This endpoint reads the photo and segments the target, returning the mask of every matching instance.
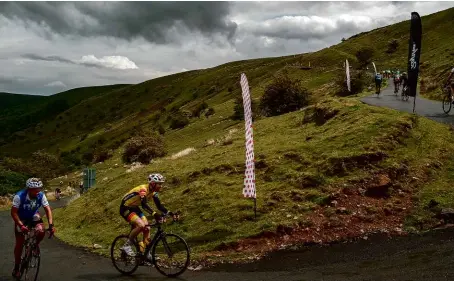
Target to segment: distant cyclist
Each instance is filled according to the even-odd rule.
[[[397,72],[395,72],[393,77],[394,87],[394,93],[398,93],[400,84],[400,74]]]
[[[453,67],[450,73],[444,86],[445,87],[447,87],[450,83],[451,93],[452,94],[454,94],[454,79],[452,79],[454,75],[454,69]]]
[[[402,85],[402,93],[407,90],[408,86],[408,77],[406,72],[403,72],[400,78],[402,82],[401,81]]]
[[[381,89],[382,77],[382,76],[378,71],[375,76],[376,93],[378,96],[379,94]]]

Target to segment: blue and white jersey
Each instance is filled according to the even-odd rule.
[[[382,75],[379,73],[378,72],[375,76],[375,80],[377,81],[381,81],[382,79]]]
[[[18,215],[21,220],[32,220],[34,215],[36,214],[41,206],[49,206],[48,200],[43,192],[39,192],[36,198],[33,199],[29,197],[26,188],[16,193],[13,200],[12,206],[18,208]]]

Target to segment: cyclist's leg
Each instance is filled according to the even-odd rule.
[[[17,224],[14,225],[15,238],[14,257],[14,261],[15,265],[14,267],[14,271],[18,271],[20,266],[22,250],[25,239],[25,237],[24,235]]]
[[[34,216],[33,219],[33,227],[35,231],[36,235],[36,239],[38,246],[45,236],[44,223],[38,211]]]
[[[143,230],[143,241],[146,246],[150,241],[150,231],[149,227],[144,227]],[[146,217],[142,212],[140,215],[140,219],[141,219],[144,225],[144,226],[148,224],[148,221]]]
[[[120,213],[121,215],[126,221],[134,226],[134,228],[131,232],[129,238],[129,239],[131,243],[135,238],[143,229],[145,225],[138,214],[142,213],[141,212],[139,208],[129,208],[121,205],[120,209]]]

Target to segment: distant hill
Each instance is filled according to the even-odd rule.
[[[87,87],[79,88],[70,90],[49,96],[26,95],[6,93],[0,93],[0,129],[0,143],[11,141],[10,136],[15,132],[28,128],[32,128],[41,122],[51,120],[60,113],[74,106],[85,99],[128,86],[126,85],[108,85],[110,86]]]

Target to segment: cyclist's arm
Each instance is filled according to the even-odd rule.
[[[48,218],[48,223],[49,225],[53,225],[53,219],[52,212],[50,206],[48,206],[44,207],[44,209],[46,214],[47,220]]]
[[[141,197],[141,204],[142,208],[148,212],[153,216],[157,213],[149,206],[149,205],[147,201],[147,197],[146,196],[142,196],[144,197]]]
[[[18,208],[14,207],[12,207],[11,210],[11,215],[15,223],[20,226],[24,225],[20,219],[18,213]]]
[[[52,211],[49,204],[47,199],[45,195],[43,195],[42,200],[42,204],[46,214],[46,216],[48,220],[49,225],[53,225],[53,220]]]
[[[159,211],[160,210],[162,213],[167,214],[168,212],[168,210],[164,207],[160,201],[159,196],[158,198],[158,194],[155,194],[153,197],[154,202],[156,205]]]
[[[21,198],[17,195],[14,196],[13,201],[11,209],[11,216],[16,224],[20,226],[24,225],[23,224],[19,217],[18,212],[19,207],[21,202],[20,199]]]

